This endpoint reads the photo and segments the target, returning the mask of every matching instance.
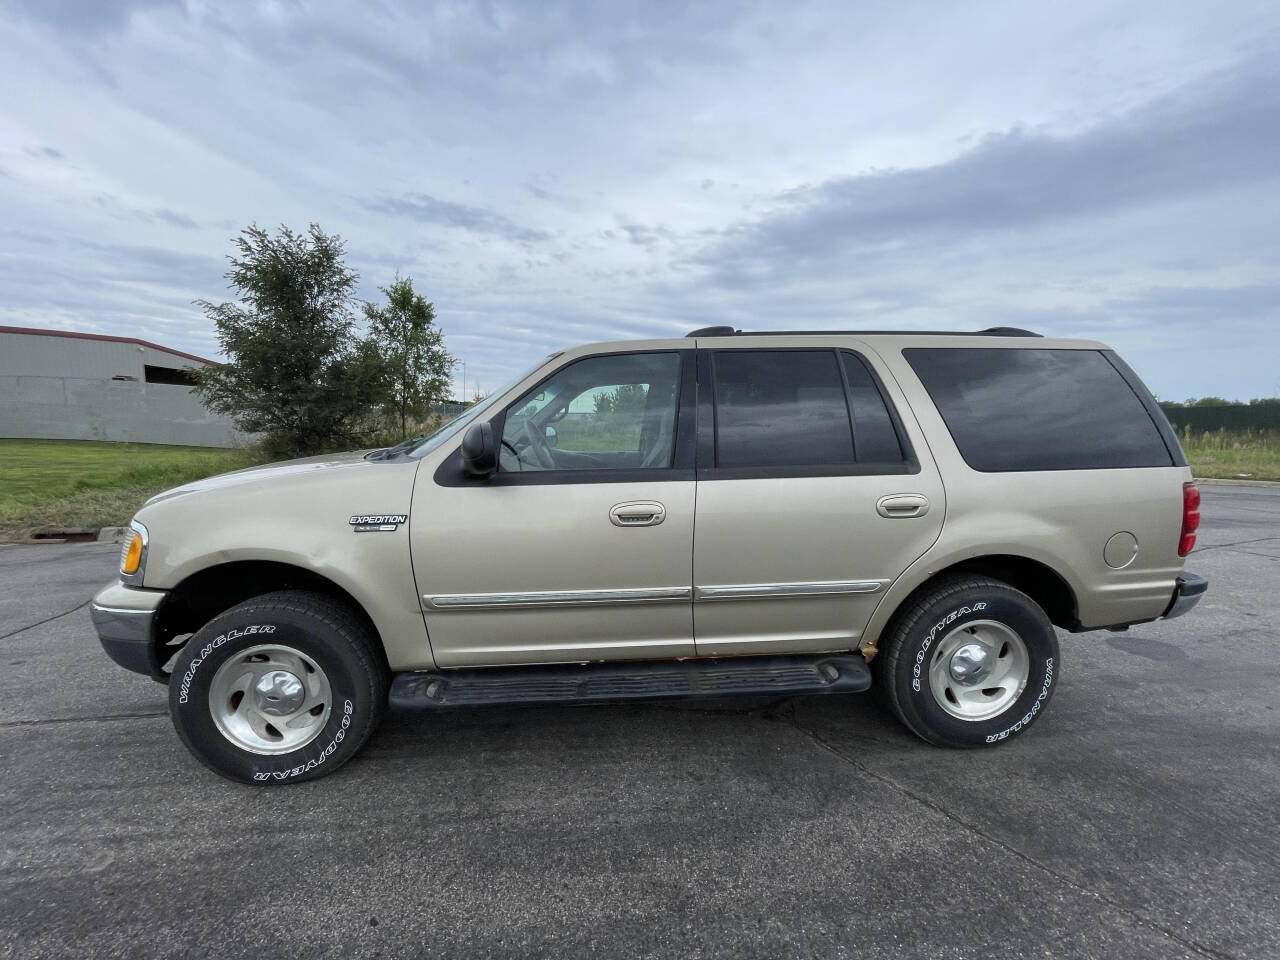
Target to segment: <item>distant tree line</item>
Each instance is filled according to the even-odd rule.
[[[358,275],[344,264],[344,241],[313,224],[302,234],[283,227],[274,235],[253,224],[236,237],[227,277],[237,299],[226,302],[197,301],[215,325],[227,364],[209,366],[198,372],[198,389],[207,407],[232,418],[239,430],[259,435],[271,455],[301,456],[368,444],[376,439],[399,438],[426,416],[430,404],[446,397],[453,359],[445,348],[443,331],[435,324],[434,305],[414,290],[412,278],[396,276],[389,286],[380,289],[385,301],[360,304],[355,296]],[[356,330],[355,321],[358,307],[368,328],[362,337]]]
[[[1183,402],[1160,402],[1161,407],[1172,424],[1180,431],[1192,430],[1200,432],[1254,430],[1280,430],[1280,398],[1258,398],[1245,402],[1227,400],[1213,396],[1189,399]]]
[[[1184,401],[1161,401],[1162,407],[1180,408],[1219,407],[1223,406],[1236,407],[1280,406],[1280,397],[1256,398],[1247,401],[1229,400],[1214,396],[1207,396],[1199,398],[1190,398]]]

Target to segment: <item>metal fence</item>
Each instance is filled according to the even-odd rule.
[[[446,421],[452,419],[460,414],[472,405],[456,401],[438,401],[430,405],[429,412],[433,415],[437,415],[441,417]]]

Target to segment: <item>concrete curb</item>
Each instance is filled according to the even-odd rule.
[[[132,534],[131,528],[112,526],[100,528],[91,528],[49,527],[0,530],[0,544],[11,545],[29,545],[98,542],[107,543],[121,543]]]

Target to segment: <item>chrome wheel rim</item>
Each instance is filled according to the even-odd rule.
[[[209,710],[219,731],[235,746],[256,754],[271,755],[287,753],[307,745],[321,732],[330,714],[332,701],[331,687],[324,672],[315,661],[294,648],[277,644],[253,646],[234,655],[215,672],[209,692]]]
[[[1025,643],[1018,633],[1005,624],[991,620],[977,620],[969,622],[947,633],[936,646],[929,666],[929,680],[932,693],[939,706],[952,717],[967,721],[982,721],[997,716],[1015,702],[1027,685],[1030,672],[1030,657]]]

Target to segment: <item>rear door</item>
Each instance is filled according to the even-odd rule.
[[[934,463],[895,387],[892,394],[868,354],[852,349],[775,346],[777,339],[735,338],[725,346],[699,350],[698,483],[693,571],[695,592],[694,623],[697,651],[702,657],[853,649],[884,590],[939,537],[945,510],[944,491]]]

